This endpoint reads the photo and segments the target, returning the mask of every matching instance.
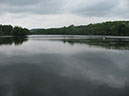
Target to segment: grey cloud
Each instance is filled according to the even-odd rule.
[[[107,0],[109,1],[103,0],[97,0],[100,1],[93,4],[87,5],[89,4],[85,5],[87,4],[85,3],[80,4],[81,7],[77,8],[73,8],[72,12],[80,15],[87,16],[93,16],[102,17],[106,16],[109,17],[107,16],[111,17],[109,16],[116,17],[118,16],[123,17],[127,16],[129,17],[128,11],[127,11],[129,8],[128,6],[129,4],[127,0],[113,0],[115,1]]]
[[[93,0],[95,1],[87,0],[0,0],[0,12],[3,13],[7,12],[12,13],[24,13],[24,12],[36,14],[58,14],[62,13],[64,14],[68,13],[73,14],[84,16],[88,16],[103,17],[107,16],[111,17],[115,17],[117,16],[125,18],[125,17],[128,18],[129,16],[129,12],[128,14],[129,9],[128,4],[129,6],[129,1],[127,0]]]
[[[24,1],[20,0],[22,1],[15,0],[11,1],[13,0],[7,0],[3,1],[5,0],[0,0],[0,12],[4,12],[15,13],[22,13],[20,12],[24,13],[25,12],[37,14],[54,14],[59,12],[61,8],[63,2],[59,2],[59,0],[50,0],[52,1],[44,0],[32,0]]]
[[[109,14],[112,9],[114,8],[114,4],[112,4],[104,2],[99,2],[101,3],[97,3],[87,7],[88,6],[84,6],[78,9],[75,9],[74,12],[84,15],[95,16],[100,16],[104,15]],[[105,5],[105,3],[106,3],[106,4]]]
[[[40,1],[41,0],[0,0],[1,5],[2,4],[13,5],[17,6],[22,5],[29,5],[34,4]]]

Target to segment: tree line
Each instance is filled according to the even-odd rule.
[[[129,36],[129,21],[108,21],[110,22],[106,22],[94,24],[85,25],[77,26],[71,25],[67,27],[58,28],[42,29],[34,29],[30,30],[32,34],[52,34],[59,35],[57,34],[62,35],[106,35],[121,36]]]
[[[16,26],[14,27],[10,25],[0,25],[0,36],[25,36],[30,34],[30,31],[26,28],[24,28]]]

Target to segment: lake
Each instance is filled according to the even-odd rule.
[[[129,37],[99,36],[83,36],[79,35],[75,36],[71,35],[67,36],[67,35],[34,35],[26,37],[0,37],[0,96],[129,96]]]

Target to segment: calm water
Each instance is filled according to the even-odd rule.
[[[27,38],[18,38],[4,37],[0,37],[0,96],[129,96],[129,37],[121,37],[99,36],[46,36],[34,36],[34,35]]]

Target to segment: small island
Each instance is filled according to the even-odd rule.
[[[30,34],[30,31],[26,28],[24,28],[16,26],[14,27],[10,25],[0,25],[0,36],[16,36],[14,37],[19,36],[25,36]]]

